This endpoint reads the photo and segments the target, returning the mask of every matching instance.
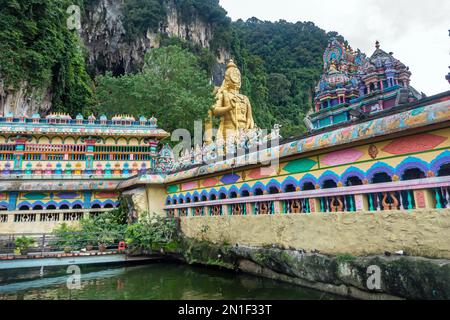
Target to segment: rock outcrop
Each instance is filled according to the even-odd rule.
[[[30,116],[35,113],[45,114],[51,109],[51,89],[46,87],[40,88],[30,88],[25,81],[21,83],[18,89],[7,88],[4,86],[2,81],[0,81],[0,115],[6,115],[10,112],[17,116]],[[0,80],[2,79],[0,74]]]
[[[181,243],[180,252],[186,262],[193,264],[200,264],[208,266],[216,266],[232,270],[236,270],[259,276],[282,281],[338,295],[360,299],[382,300],[389,299],[424,299],[431,300],[450,299],[450,261],[443,259],[430,259],[418,257],[396,256],[389,257],[381,256],[355,257],[343,254],[334,256],[317,253],[307,253],[301,250],[288,250],[274,247],[268,248],[241,246],[220,245],[184,238]],[[379,280],[377,284],[377,275]]]
[[[192,17],[189,23],[182,21],[177,8],[173,0],[167,0],[165,4],[167,14],[166,21],[161,23],[157,31],[148,30],[145,36],[135,36],[132,41],[127,36],[123,21],[123,3],[119,0],[98,0],[86,9],[87,16],[84,21],[81,35],[88,53],[88,65],[91,73],[100,74],[111,70],[115,76],[136,71],[142,67],[145,53],[149,50],[160,46],[160,40],[162,36],[177,37],[194,43],[208,49],[213,38],[213,26],[202,19],[198,14]],[[219,57],[215,78],[220,79],[221,72],[224,68],[223,57]],[[220,54],[228,58],[229,54],[222,49]]]

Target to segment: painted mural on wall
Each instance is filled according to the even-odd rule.
[[[438,177],[444,165],[450,164],[450,128],[443,129],[380,142],[317,155],[312,157],[296,159],[288,162],[281,162],[279,170],[271,169],[263,171],[259,168],[226,174],[179,184],[170,184],[167,188],[168,197],[166,202],[172,204],[180,199],[185,201],[189,199],[193,202],[195,197],[199,199],[212,199],[231,198],[245,194],[254,195],[258,190],[264,194],[270,193],[272,188],[278,192],[287,192],[320,189],[330,187],[342,187],[363,184],[377,183],[373,180],[382,173],[392,181],[399,181],[406,178],[405,173],[412,169],[417,169],[424,177]]]
[[[303,153],[320,150],[332,146],[336,146],[350,144],[372,138],[380,137],[402,131],[443,122],[450,120],[450,97],[446,97],[443,101],[433,104],[408,111],[350,126],[339,129],[292,142],[264,152],[269,153],[273,156],[280,156],[281,158],[291,156],[299,156]],[[237,168],[253,162],[254,158],[258,158],[257,155],[245,156],[186,170],[173,174],[167,176],[166,183],[171,183],[194,178],[203,175],[217,173],[223,171]],[[357,157],[357,154],[348,154],[347,152],[346,157]],[[327,161],[334,161],[331,158]]]

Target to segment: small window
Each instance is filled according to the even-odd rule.
[[[417,168],[413,168],[411,169],[405,170],[404,174],[402,175],[402,179],[403,181],[412,180],[422,179],[426,177],[425,173],[421,170]]]
[[[362,181],[359,177],[355,176],[351,176],[353,177],[349,177],[346,182],[346,186],[356,186],[363,185],[363,183]]]
[[[295,185],[291,184],[290,184],[286,186],[284,190],[284,192],[288,193],[295,192],[296,192],[296,188]]]
[[[446,176],[450,176],[450,163],[442,165],[438,171],[438,176],[441,177]]]
[[[249,197],[250,195],[249,191],[247,190],[245,190],[241,192],[241,196],[244,197]]]
[[[279,193],[279,189],[277,187],[273,186],[269,188],[269,194],[277,194]]]
[[[392,178],[385,172],[379,172],[381,173],[377,173],[373,176],[372,181],[373,184],[384,183],[392,182]]]
[[[254,193],[255,193],[255,196],[262,196],[264,193],[262,189],[261,188],[257,188]]]
[[[313,183],[311,182],[307,182],[303,184],[302,189],[304,191],[311,191],[315,190],[315,187]]]

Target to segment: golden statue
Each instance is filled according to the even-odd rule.
[[[229,138],[236,138],[241,130],[255,129],[255,125],[253,117],[251,104],[247,96],[240,94],[241,82],[241,74],[238,68],[232,60],[230,60],[227,66],[227,68],[222,86],[217,90],[216,97],[216,102],[209,112],[209,118],[206,125],[206,131],[212,128],[212,116],[221,117],[220,125],[218,130],[217,139],[223,141],[228,141]],[[206,142],[211,142],[211,136],[208,132]]]

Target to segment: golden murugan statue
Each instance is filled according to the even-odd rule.
[[[205,130],[207,135],[206,142],[208,143],[212,142],[212,116],[220,117],[221,119],[217,135],[217,139],[223,141],[228,141],[229,138],[236,138],[241,130],[255,129],[255,125],[253,117],[251,104],[247,96],[240,94],[241,82],[241,74],[238,68],[234,62],[230,60],[227,66],[227,68],[222,86],[217,90],[216,97],[216,103],[210,109]]]

